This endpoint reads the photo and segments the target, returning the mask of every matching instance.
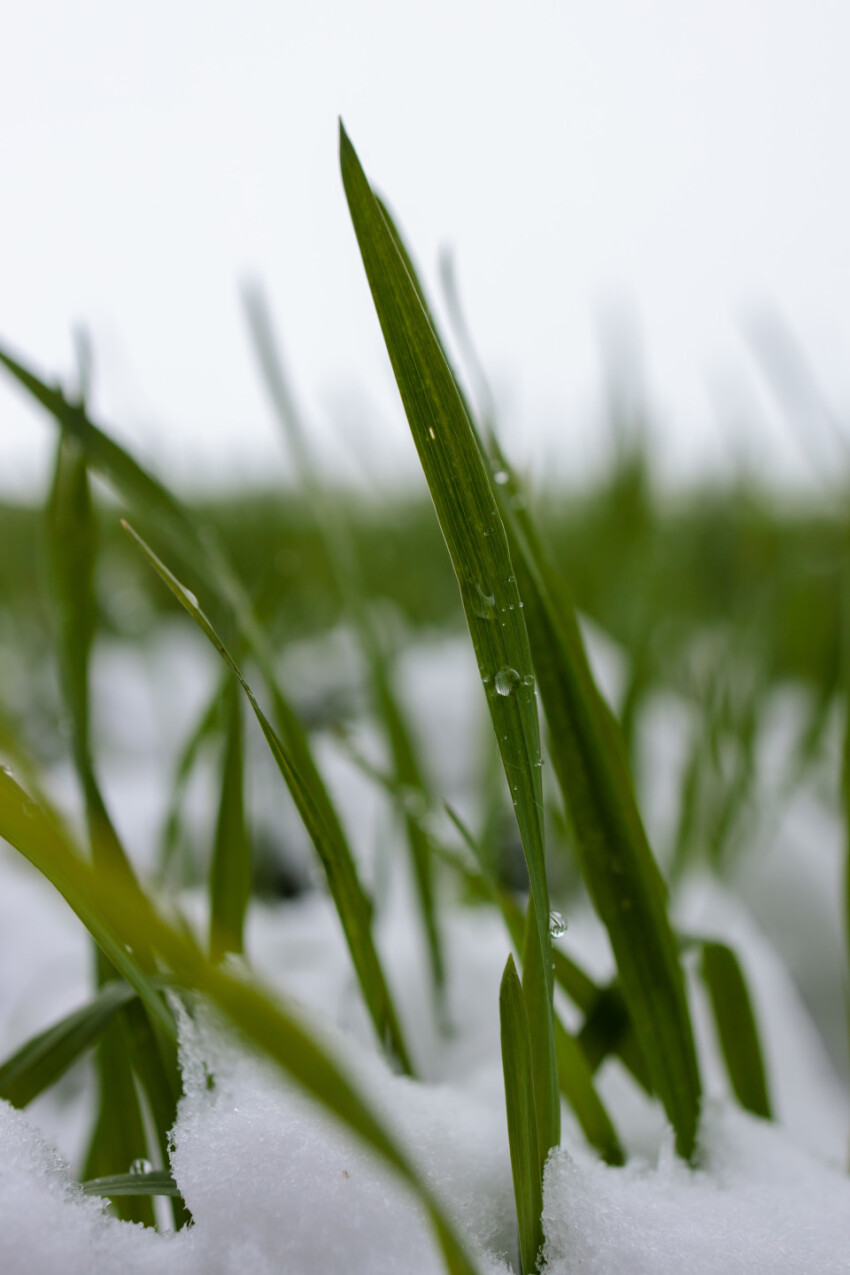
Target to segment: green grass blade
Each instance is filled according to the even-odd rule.
[[[537,1270],[537,1258],[542,1242],[542,1184],[539,1169],[540,1155],[533,1075],[529,1038],[529,1026],[522,988],[512,957],[509,956],[502,979],[499,999],[502,1054],[510,1153],[520,1241],[520,1249],[523,1275],[528,1275]]]
[[[136,993],[128,984],[115,980],[105,985],[89,1003],[30,1039],[0,1066],[0,1097],[21,1109],[57,1081],[82,1054],[97,1042],[105,1028],[115,1015]]]
[[[252,337],[267,390],[294,461],[302,488],[308,497],[339,594],[355,628],[369,670],[375,710],[389,746],[397,783],[427,796],[427,783],[407,718],[393,686],[388,661],[366,601],[365,590],[348,531],[339,512],[338,502],[329,498],[308,447],[306,432],[282,361],[267,303],[261,290],[255,286],[244,291],[245,308]],[[435,989],[443,988],[445,974],[442,947],[434,895],[433,870],[428,842],[415,819],[406,814],[404,822]]]
[[[505,533],[477,442],[454,379],[396,242],[344,130],[340,126],[340,160],[345,191],[365,270],[404,407],[456,576],[524,846],[532,894],[531,942],[536,945],[535,960],[526,963],[526,977],[540,977],[543,985],[524,988],[532,1013],[530,1024],[542,1157],[559,1141],[559,1108],[551,1002],[552,984],[542,814],[539,728],[528,639]]]
[[[727,944],[711,941],[702,944],[701,974],[709,993],[720,1044],[732,1088],[741,1106],[763,1119],[773,1119],[757,1024],[745,978],[736,954]]]
[[[595,907],[608,931],[618,968],[619,981],[654,1089],[662,1101],[675,1132],[678,1153],[689,1159],[694,1150],[701,1092],[699,1073],[679,956],[666,909],[666,889],[646,839],[618,726],[594,683],[574,611],[509,469],[499,455],[501,507],[507,522],[531,640],[537,679],[550,733],[550,752],[572,827],[584,876]]]
[[[190,935],[164,921],[141,892],[132,888],[121,874],[108,867],[95,872],[42,812],[32,811],[20,821],[16,807],[18,787],[0,771],[0,836],[12,825],[18,848],[30,862],[40,863],[45,876],[65,897],[86,898],[93,929],[115,932],[117,943],[126,950],[135,948],[144,940],[165,964],[180,987],[195,990],[211,1000],[247,1041],[267,1055],[312,1097],[374,1151],[410,1185],[428,1209],[445,1256],[449,1275],[475,1275],[475,1268],[440,1204],[398,1143],[325,1046],[312,1036],[293,1010],[252,982],[207,959]]]
[[[80,1184],[84,1195],[101,1196],[107,1198],[149,1196],[166,1196],[182,1201],[182,1196],[176,1183],[171,1174],[163,1170],[150,1170],[150,1171],[116,1174],[88,1180]]]
[[[365,1001],[381,1043],[392,1055],[404,1071],[412,1072],[412,1066],[371,931],[371,904],[361,884],[353,857],[337,823],[328,823],[315,793],[262,710],[243,674],[194,597],[131,528],[126,528],[152,566],[208,639],[234,675],[247,697],[278,767],[293,797],[302,820],[324,867],[330,891],[337,909]]]
[[[213,958],[219,958],[228,952],[241,953],[243,949],[243,926],[251,889],[251,846],[247,828],[244,797],[244,755],[242,707],[239,685],[235,679],[231,679],[224,694],[224,705],[226,718],[221,790],[210,883],[211,906],[210,951]]]
[[[605,1161],[612,1165],[622,1165],[625,1161],[623,1150],[612,1121],[596,1089],[592,1072],[579,1041],[569,1033],[556,1014],[555,1023],[555,1040],[561,1090],[575,1114],[589,1143],[597,1149]]]
[[[206,705],[184,744],[175,767],[169,800],[160,838],[159,874],[164,880],[171,871],[181,835],[181,808],[185,789],[204,744],[214,735],[221,716],[223,699],[232,679],[229,673],[225,672],[211,699]]]

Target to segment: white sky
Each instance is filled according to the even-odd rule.
[[[180,481],[285,472],[244,332],[236,285],[247,275],[261,276],[269,290],[295,384],[317,421],[317,444],[328,459],[382,473],[413,472],[414,452],[402,421],[338,178],[336,120],[341,113],[368,173],[395,210],[434,294],[438,249],[452,245],[470,324],[505,405],[511,445],[518,458],[580,470],[601,452],[592,410],[600,395],[599,329],[603,318],[624,309],[640,331],[651,398],[665,424],[662,453],[672,472],[694,472],[736,449],[788,475],[801,467],[741,329],[747,318],[769,306],[790,321],[834,411],[850,419],[850,180],[847,175],[850,13],[846,0],[487,0],[270,3],[257,0],[62,0],[5,1],[0,54],[0,338],[46,372],[67,374],[73,365],[70,329],[84,321],[95,339],[98,416]],[[3,382],[0,386],[0,492],[23,492],[44,475],[52,433]]]

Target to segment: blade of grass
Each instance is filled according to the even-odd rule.
[[[306,431],[281,358],[268,305],[261,289],[255,285],[242,292],[247,318],[263,377],[275,412],[296,466],[300,483],[307,496],[341,600],[355,628],[370,674],[373,702],[391,754],[397,783],[427,795],[427,786],[411,728],[393,686],[388,662],[366,601],[365,590],[349,533],[340,514],[339,503],[328,498],[308,445]],[[428,843],[415,820],[405,813],[404,820],[434,984],[439,993],[446,977],[434,895],[433,872]]]
[[[539,1169],[540,1157],[534,1083],[529,1038],[530,1034],[522,987],[512,957],[509,955],[501,983],[499,1000],[502,1055],[510,1152],[520,1243],[522,1275],[529,1275],[537,1270],[537,1258],[542,1242],[542,1184]]]
[[[205,995],[248,1042],[263,1052],[319,1103],[393,1168],[412,1188],[429,1212],[451,1275],[475,1275],[475,1269],[444,1210],[392,1134],[351,1081],[326,1046],[319,1042],[286,1004],[272,998],[260,986],[207,959],[189,933],[166,923],[139,889],[135,891],[113,867],[94,872],[40,808],[21,816],[22,801],[33,802],[4,772],[0,771],[0,833],[31,862],[42,865],[43,874],[65,898],[86,899],[93,930],[115,933],[117,943],[126,950],[145,940],[171,971],[178,985]]]
[[[736,954],[728,945],[714,941],[702,943],[701,974],[709,993],[720,1045],[733,1091],[742,1107],[765,1119],[773,1119],[757,1024],[745,978]]]
[[[106,1026],[120,1009],[137,995],[128,984],[114,980],[102,987],[92,1001],[31,1038],[0,1066],[0,1097],[21,1109],[58,1080],[100,1037]]]
[[[251,847],[247,829],[244,798],[244,758],[242,708],[239,685],[235,679],[231,679],[224,693],[225,733],[221,790],[210,883],[211,909],[210,936],[210,953],[217,960],[228,952],[241,953],[243,949],[243,926],[251,889]]]
[[[371,905],[359,879],[355,862],[337,824],[329,824],[323,816],[322,808],[259,704],[244,676],[194,597],[177,579],[133,529],[125,523],[125,527],[151,565],[218,652],[246,695],[276,763],[294,798],[300,815],[325,869],[328,885],[339,915],[363,995],[381,1044],[389,1050],[404,1071],[412,1074],[412,1067],[393,1002],[373,940],[371,928]]]
[[[540,1172],[549,1148],[559,1143],[559,1108],[552,1014],[552,979],[548,925],[549,911],[543,836],[539,728],[528,639],[505,533],[474,434],[455,383],[393,235],[344,130],[340,124],[340,162],[347,201],[373,299],[408,421],[460,588],[462,600],[522,838],[531,887],[529,937],[524,965],[540,1132]]]

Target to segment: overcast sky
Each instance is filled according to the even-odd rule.
[[[94,336],[98,416],[181,482],[286,472],[244,333],[237,286],[247,276],[263,278],[275,309],[290,371],[316,425],[317,447],[340,467],[412,473],[414,463],[347,214],[337,167],[337,117],[341,113],[368,173],[395,210],[434,293],[440,247],[453,249],[468,318],[503,405],[512,451],[539,469],[553,461],[578,472],[600,454],[600,330],[637,331],[669,469],[694,472],[738,451],[788,474],[802,467],[797,442],[784,430],[744,332],[764,310],[783,316],[800,342],[834,413],[850,418],[850,182],[848,175],[850,9],[845,0],[459,0],[280,3],[255,0],[6,1],[0,59],[0,338],[45,371],[68,375],[73,367],[71,329],[83,322]],[[22,491],[43,480],[52,434],[3,382],[0,386],[0,491]]]

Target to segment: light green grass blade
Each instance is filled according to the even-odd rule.
[[[105,1028],[119,1010],[137,995],[127,983],[114,980],[104,985],[92,1001],[30,1039],[0,1066],[0,1097],[21,1109],[55,1083],[100,1037]]]
[[[150,1196],[168,1196],[182,1201],[182,1197],[174,1178],[165,1170],[151,1170],[121,1174],[116,1174],[85,1181],[80,1185],[84,1194],[108,1198]]]
[[[709,993],[719,1040],[732,1088],[741,1106],[761,1118],[773,1119],[758,1029],[746,981],[736,954],[727,944],[712,941],[702,943],[701,974]]]
[[[324,867],[330,891],[340,918],[363,995],[380,1041],[405,1072],[412,1073],[412,1066],[392,999],[374,943],[371,928],[371,904],[361,884],[351,852],[337,824],[329,824],[313,791],[261,708],[244,676],[194,597],[131,528],[127,526],[128,531],[157,573],[208,639],[234,675],[247,697],[278,767],[294,799],[303,822]]]
[[[140,891],[134,890],[114,868],[94,871],[39,809],[21,817],[18,807],[21,797],[33,802],[0,770],[0,835],[11,842],[30,862],[40,864],[44,874],[65,898],[86,899],[92,929],[114,933],[119,947],[134,949],[143,939],[171,971],[176,982],[209,998],[247,1041],[267,1055],[319,1103],[401,1175],[423,1202],[433,1221],[450,1275],[475,1275],[475,1268],[442,1208],[401,1147],[328,1050],[284,1003],[272,999],[260,986],[207,959],[189,934],[166,923]]]
[[[221,716],[223,698],[232,680],[229,672],[225,672],[211,699],[206,705],[184,744],[175,767],[169,800],[160,838],[159,877],[165,880],[175,868],[174,859],[180,840],[183,796],[188,782],[204,744],[214,735]],[[175,869],[175,875],[179,878],[179,871]]]
[[[634,796],[633,785],[618,727],[595,685],[573,609],[504,458],[498,455],[500,504],[508,526],[531,641],[538,684],[550,732],[550,752],[572,827],[586,883],[596,908],[607,929],[617,963],[620,984],[652,1083],[675,1130],[677,1150],[687,1159],[694,1153],[701,1087],[679,956],[666,911],[666,890],[647,841]]]
[[[349,529],[345,525],[339,506],[325,491],[307,441],[307,434],[281,358],[264,293],[255,285],[243,292],[247,318],[264,381],[298,473],[301,487],[307,494],[342,603],[354,626],[369,670],[374,707],[391,753],[397,783],[428,796],[425,775],[407,718],[393,686],[391,670],[369,608]],[[433,869],[428,843],[414,818],[403,816],[434,984],[437,991],[443,987],[445,975],[442,947],[434,895]]]
[[[502,1055],[510,1152],[519,1234],[523,1275],[537,1271],[537,1258],[542,1242],[542,1184],[539,1169],[540,1155],[533,1075],[529,1038],[529,1027],[522,987],[512,959],[509,955],[502,980],[499,999]]]
[[[456,575],[524,847],[532,894],[531,961],[526,957],[525,968],[542,1159],[559,1140],[559,1107],[551,1005],[552,985],[542,815],[539,728],[528,639],[506,537],[482,458],[454,379],[390,229],[342,126],[340,126],[340,161],[347,200],[372,295],[411,431]]]
[[[220,797],[210,882],[211,907],[210,940],[211,955],[217,959],[228,952],[239,953],[243,952],[243,926],[251,889],[251,846],[247,828],[244,795],[244,754],[242,708],[239,684],[235,679],[231,679],[224,693],[225,724]]]

